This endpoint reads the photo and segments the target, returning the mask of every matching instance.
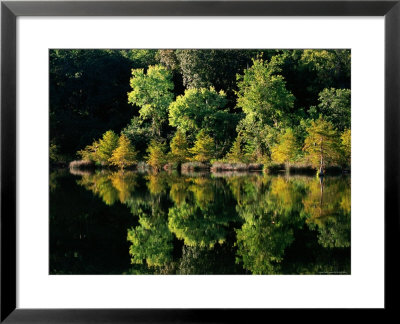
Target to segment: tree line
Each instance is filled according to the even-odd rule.
[[[332,165],[348,168],[351,163],[351,109],[350,66],[351,56],[349,50],[56,50],[50,52],[50,158],[55,161],[73,159],[75,150],[81,159],[99,164],[126,168],[144,160],[154,169],[160,169],[166,165],[172,169],[184,163],[197,162],[209,164],[214,162],[307,165],[317,168],[325,168]]]

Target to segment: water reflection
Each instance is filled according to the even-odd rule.
[[[316,177],[288,176],[270,176],[256,173],[244,174],[189,174],[181,175],[174,173],[141,174],[130,171],[121,172],[99,171],[94,173],[82,172],[72,175],[60,175],[65,178],[74,179],[74,186],[85,190],[98,200],[108,212],[112,211],[113,225],[126,232],[123,237],[112,237],[121,246],[127,242],[126,254],[130,259],[121,273],[138,274],[263,274],[350,273],[350,177],[327,177],[321,181]],[[55,175],[50,175],[51,199],[51,236],[57,236],[63,229],[53,224],[57,222],[62,204],[56,196],[64,194],[63,204],[69,200],[67,185],[60,184]],[[62,267],[62,262],[56,263],[52,259],[62,260],[61,252],[51,240],[51,273],[73,273],[68,264],[54,272],[53,266]],[[90,258],[86,257],[81,260],[82,268],[79,273],[89,273],[96,265],[87,263]],[[87,201],[81,200],[76,206],[88,210]],[[71,238],[65,245],[76,245],[70,232]],[[125,210],[121,216],[121,206],[125,206]],[[82,213],[76,210],[75,218]],[[115,273],[106,269],[104,273]]]

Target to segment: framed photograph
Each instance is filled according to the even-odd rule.
[[[6,323],[55,322],[224,322],[274,309],[394,309],[392,296],[398,282],[389,255],[398,242],[399,86],[399,24],[400,6],[399,1],[258,1],[1,1],[1,321]]]

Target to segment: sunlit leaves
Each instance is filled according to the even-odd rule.
[[[195,135],[202,129],[204,129],[212,133],[218,132],[223,123],[217,124],[215,121],[221,119],[217,117],[221,114],[227,118],[229,114],[223,110],[226,104],[226,94],[222,91],[218,92],[213,88],[203,88],[197,89],[193,88],[185,91],[184,95],[178,96],[174,102],[169,106],[169,122],[171,126],[175,127],[180,131],[188,136],[193,140]]]
[[[149,147],[147,149],[148,156],[147,157],[147,163],[154,169],[152,170],[158,171],[161,169],[163,165],[167,163],[166,146],[166,144],[162,142],[156,140],[152,140],[150,143]]]
[[[322,84],[325,87],[336,84],[342,87],[348,87],[350,83],[351,63],[351,55],[350,50],[317,50],[307,49],[302,51],[299,63],[308,69],[315,72],[316,80],[312,80],[315,87]]]
[[[307,128],[308,136],[306,137],[303,149],[306,153],[306,157],[313,167],[318,168],[324,168],[338,162],[340,158],[340,149],[337,131],[333,127],[331,123],[327,121],[321,116],[318,120],[311,122],[311,126]]]
[[[215,155],[215,143],[212,137],[207,134],[204,130],[201,130],[196,137],[196,140],[193,147],[189,149],[189,150],[192,155],[192,159],[195,161],[204,163],[205,162],[209,162]]]
[[[118,146],[113,152],[111,157],[109,158],[108,162],[112,165],[118,166],[119,168],[123,169],[127,167],[131,166],[137,163],[137,162],[136,158],[137,154],[134,148],[131,144],[128,138],[123,133],[119,138],[118,142]]]
[[[176,163],[180,164],[188,161],[190,157],[190,154],[187,140],[185,135],[182,131],[178,130],[175,134],[171,141],[170,146],[171,150],[170,157],[173,162]]]
[[[99,141],[97,153],[98,158],[99,157],[100,162],[108,162],[112,155],[113,151],[117,148],[118,144],[118,136],[111,130],[104,133],[102,138]]]
[[[237,94],[237,106],[241,108],[245,113],[247,118],[254,119],[253,115],[256,114],[261,124],[273,125],[277,125],[287,118],[283,113],[289,113],[294,104],[294,97],[286,88],[285,82],[283,76],[276,74],[281,71],[279,63],[272,60],[268,62],[261,59],[255,59],[251,67],[245,70],[243,76],[238,77],[238,86],[239,90]]]
[[[319,113],[323,115],[326,120],[330,122],[336,127],[338,131],[343,131],[351,127],[351,91],[348,89],[337,89],[331,88],[329,89],[324,89],[319,95],[319,100],[320,104],[318,106]]]
[[[350,166],[351,164],[351,130],[349,129],[343,132],[341,136],[341,144],[343,155],[343,161],[345,165]]]
[[[167,116],[168,108],[173,99],[173,95],[172,91],[174,86],[172,82],[172,77],[170,72],[164,67],[160,65],[156,65],[154,66],[148,66],[147,73],[142,69],[136,69],[132,70],[132,76],[130,83],[132,91],[128,93],[128,102],[132,104],[140,107],[139,114],[143,120],[150,120],[153,135],[160,136],[162,124],[167,121]]]
[[[242,162],[245,160],[244,156],[244,152],[242,146],[242,140],[241,136],[238,135],[233,143],[229,152],[226,156],[225,159],[230,162],[234,162],[237,163]]]
[[[278,142],[275,146],[272,147],[272,160],[278,163],[282,163],[293,162],[298,156],[300,152],[300,147],[292,129],[288,128],[284,133],[280,135]]]
[[[100,159],[98,155],[99,142],[98,141],[94,141],[91,145],[87,145],[83,150],[79,150],[77,153],[77,155],[81,157],[82,160],[87,161],[100,161]]]

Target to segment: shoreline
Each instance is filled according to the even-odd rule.
[[[217,162],[211,163],[187,162],[179,166],[172,168],[170,163],[166,163],[161,169],[156,171],[157,172],[163,171],[167,172],[176,171],[183,174],[188,173],[197,172],[215,174],[233,174],[258,173],[271,174],[308,175],[312,176],[317,174],[317,170],[308,165],[291,165],[277,164],[265,165],[258,163],[227,163]],[[50,169],[66,168],[70,170],[83,171],[91,171],[102,170],[117,171],[121,170],[126,171],[154,172],[150,166],[144,162],[139,162],[138,164],[122,169],[113,166],[105,165],[96,165],[95,163],[87,161],[78,161],[80,160],[60,165],[50,165]],[[351,174],[351,169],[344,169],[338,166],[331,166],[326,168],[325,175],[347,175]]]

